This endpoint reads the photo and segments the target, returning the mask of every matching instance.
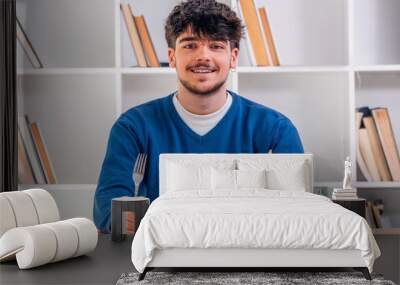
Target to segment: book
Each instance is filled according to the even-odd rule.
[[[250,39],[248,33],[246,32],[244,37],[246,45],[246,48],[250,65],[253,66],[257,66],[255,56]],[[243,19],[244,19],[241,6],[239,0],[238,3],[238,13],[240,18]]]
[[[139,15],[141,16],[135,16],[134,18],[141,41],[144,48],[148,64],[151,67],[160,67],[160,63],[156,53],[154,47],[153,43],[150,37],[149,31],[145,21],[145,19],[143,15]]]
[[[371,174],[373,181],[381,181],[381,180],[375,160],[373,154],[371,147],[371,145],[367,131],[364,126],[363,127],[359,129],[359,142],[361,154],[364,159],[369,172]]]
[[[261,7],[260,9],[259,7],[259,13],[263,29],[269,52],[269,53],[271,57],[271,61],[273,66],[279,66],[280,64],[275,45],[272,34],[271,28],[268,20],[266,8],[265,7]]]
[[[332,199],[349,200],[358,198],[356,189],[347,189],[335,188],[333,191],[332,195]]]
[[[239,0],[241,12],[247,29],[247,33],[250,40],[251,46],[254,53],[256,65],[259,66],[268,66],[270,65],[266,48],[264,42],[260,24],[255,4],[253,0]]]
[[[386,160],[382,147],[381,141],[380,141],[377,130],[371,111],[368,107],[364,107],[359,109],[359,111],[363,112],[363,123],[367,131],[369,139],[371,145],[371,149],[374,157],[374,160],[377,166],[378,170],[380,176],[382,181],[391,181],[392,179]]]
[[[380,210],[380,205],[374,202],[372,205],[372,211],[374,218],[375,223],[377,228],[382,228],[382,224]]]
[[[40,129],[38,124],[36,122],[32,122],[30,126],[34,143],[38,153],[42,167],[44,170],[45,177],[48,184],[56,184],[57,182],[53,166],[49,157],[48,151],[46,146]]]
[[[366,205],[366,219],[368,223],[371,228],[377,228],[375,220],[373,213],[372,206],[372,202],[368,201]]]
[[[32,169],[28,159],[21,135],[19,129],[18,131],[18,183],[21,184],[35,184],[36,182],[34,178]]]
[[[335,195],[337,197],[357,197],[357,193],[355,192],[342,193],[340,192],[334,192],[333,195]]]
[[[365,161],[361,153],[359,140],[359,136],[358,131],[360,127],[361,126],[363,113],[361,112],[356,112],[356,126],[357,136],[356,147],[357,155],[356,159],[362,175],[363,175],[366,180],[370,182],[373,181],[371,174],[370,174],[365,162]]]
[[[357,196],[353,197],[343,197],[341,196],[337,197],[333,195],[332,194],[332,199],[335,200],[355,200],[359,198]]]
[[[134,19],[131,8],[129,4],[121,4],[120,6],[130,39],[137,61],[138,65],[141,67],[147,67],[147,64],[144,51]]]
[[[17,17],[16,20],[16,32],[17,38],[23,49],[26,55],[34,68],[43,68],[43,65],[40,60],[32,44],[27,35],[23,29],[22,26],[19,21]]]
[[[43,171],[37,152],[33,143],[32,136],[29,126],[30,125],[29,120],[27,116],[18,116],[18,126],[27,154],[29,161],[31,165],[36,183],[40,184],[44,184],[46,183]]]
[[[357,190],[355,189],[348,189],[334,188],[333,193],[357,193]]]
[[[380,140],[382,144],[383,149],[390,172],[391,175],[394,181],[400,181],[400,159],[392,126],[388,110],[387,108],[372,108],[372,114],[375,121]]]
[[[371,203],[372,213],[373,213],[377,228],[392,228],[393,226],[388,215],[385,214],[384,208],[384,204],[382,199],[376,199]]]

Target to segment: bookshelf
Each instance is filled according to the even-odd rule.
[[[400,21],[395,12],[400,10],[400,3],[396,0],[328,0],[324,1],[306,0],[255,0],[256,6],[268,6],[268,16],[282,67],[259,67],[249,66],[246,42],[242,41],[238,68],[229,77],[229,88],[248,98],[278,110],[288,116],[298,128],[306,151],[315,154],[315,179],[318,186],[340,185],[343,175],[343,164],[347,154],[356,162],[356,151],[355,108],[364,105],[389,107],[391,117],[398,145],[400,140],[400,35],[397,31]],[[114,121],[127,109],[149,100],[165,96],[175,90],[177,79],[173,68],[134,68],[136,61],[119,7],[120,3],[130,3],[135,15],[144,14],[160,62],[167,61],[167,47],[164,37],[163,24],[168,13],[179,0],[160,1],[156,0],[81,0],[78,6],[74,1],[58,0],[17,0],[17,14],[45,67],[41,69],[33,69],[19,46],[17,52],[19,114],[26,114],[41,126],[60,185],[43,185],[52,190],[73,188],[88,191],[94,190],[104,156],[109,132]],[[368,192],[379,196],[384,191],[400,202],[396,193],[400,193],[400,182],[362,182],[354,175],[354,185],[358,187],[360,196]],[[389,208],[399,225],[398,207]],[[227,0],[223,2],[237,8],[236,0]],[[353,164],[353,174],[356,174],[356,163]]]

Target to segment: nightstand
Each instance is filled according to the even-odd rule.
[[[332,199],[333,202],[338,204],[345,208],[350,210],[358,214],[364,218],[366,217],[366,199],[360,198],[355,198],[357,199],[348,200]]]

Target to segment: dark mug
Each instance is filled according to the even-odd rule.
[[[139,226],[141,220],[144,216],[150,204],[150,200],[145,197],[131,197],[125,196],[112,199],[111,212],[111,237],[112,241],[124,241],[127,237],[132,238],[135,234]]]

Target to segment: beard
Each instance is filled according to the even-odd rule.
[[[226,76],[226,78],[205,89],[201,89],[196,86],[195,84],[191,84],[191,83],[180,78],[179,79],[180,83],[190,92],[195,95],[204,96],[210,96],[223,87],[228,78],[228,76]]]

